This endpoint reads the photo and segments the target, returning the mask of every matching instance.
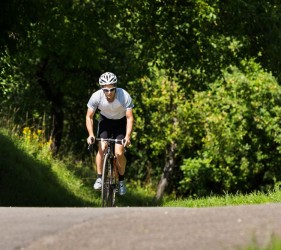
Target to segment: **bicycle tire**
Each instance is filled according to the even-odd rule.
[[[102,207],[104,207],[108,206],[108,202],[109,188],[109,181],[108,177],[109,169],[109,155],[107,154],[105,154],[103,162],[103,166],[102,181],[101,200],[102,198]]]
[[[113,170],[113,166],[109,154],[105,154],[103,165],[102,185],[102,207],[111,207],[115,205],[115,190],[116,184],[115,173]]]

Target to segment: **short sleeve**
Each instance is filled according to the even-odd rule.
[[[119,88],[121,89],[116,89],[118,90],[117,94],[118,92],[118,97],[117,97],[121,104],[122,104],[123,108],[127,110],[128,109],[132,109],[134,106],[132,99],[128,92],[126,90]]]
[[[97,107],[98,108],[101,98],[100,91],[101,90],[97,91],[94,93],[93,93],[88,102],[87,107],[95,111],[96,111]]]
[[[126,109],[132,109],[134,106],[131,96],[128,94],[126,102]]]

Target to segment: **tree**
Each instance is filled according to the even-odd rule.
[[[219,16],[221,21],[219,27],[219,31],[230,37],[236,37],[236,39],[243,43],[242,53],[251,57],[257,58],[257,61],[260,62],[263,67],[271,71],[278,80],[280,79],[280,52],[279,54],[281,43],[281,18],[280,20],[281,9],[280,2],[275,0],[265,1],[253,0],[255,1],[220,1],[219,3],[220,15]]]
[[[14,25],[14,30],[17,35],[14,41],[17,46],[17,51],[12,55],[9,49],[5,57],[8,60],[10,56],[20,79],[22,87],[21,96],[17,95],[20,102],[26,101],[25,97],[32,95],[32,103],[26,102],[26,106],[22,113],[29,112],[32,118],[36,114],[42,117],[46,111],[50,126],[49,134],[52,141],[52,147],[54,154],[58,152],[63,137],[72,143],[77,141],[79,146],[75,148],[81,148],[81,140],[84,136],[85,126],[80,117],[81,111],[85,109],[87,101],[92,91],[96,89],[99,75],[105,71],[109,70],[116,73],[121,83],[133,75],[137,76],[135,68],[139,69],[140,63],[135,60],[135,45],[125,38],[129,35],[119,28],[120,13],[116,5],[111,2],[98,1],[94,2],[84,1],[64,1],[57,2],[41,0],[38,4],[35,0],[30,7],[24,0],[19,7],[21,29]],[[36,8],[36,15],[25,19],[27,13]],[[3,79],[8,75],[4,74]],[[14,89],[14,93],[18,91]]]
[[[0,27],[1,37],[0,45],[2,49],[1,60],[0,84],[2,111],[11,106],[17,110],[15,118],[17,124],[42,124],[42,117],[46,117],[46,133],[52,140],[54,153],[72,150],[78,154],[86,150],[85,140],[86,134],[83,114],[88,100],[92,92],[98,88],[98,76],[105,71],[114,71],[119,79],[119,86],[124,87],[131,93],[135,101],[136,123],[135,135],[137,138],[134,149],[128,153],[129,160],[135,168],[128,169],[129,176],[145,180],[149,179],[160,180],[158,198],[160,199],[165,189],[177,191],[182,174],[179,168],[185,158],[198,158],[198,153],[205,145],[201,140],[206,132],[201,126],[200,113],[192,99],[198,98],[200,91],[205,96],[215,83],[224,84],[220,80],[227,67],[234,66],[240,69],[242,59],[255,58],[265,68],[272,71],[275,76],[279,77],[280,22],[280,8],[276,0],[247,2],[243,1],[196,0],[146,1],[113,1],[63,0],[58,2],[44,0],[18,1],[12,0],[1,5],[4,10]]]
[[[233,66],[224,71],[224,76],[216,81],[207,92],[196,93],[194,99],[185,106],[191,112],[184,112],[182,128],[186,127],[187,134],[191,124],[201,131],[201,137],[192,139],[202,143],[195,156],[184,159],[182,167],[184,177],[180,183],[181,193],[187,195],[196,195],[203,196],[212,194],[234,193],[238,190],[242,192],[250,192],[256,190],[271,190],[280,180],[280,172],[279,163],[281,159],[281,129],[280,125],[281,105],[280,95],[281,89],[276,80],[272,75],[262,70],[258,64],[251,62],[244,62],[240,70]]]
[[[182,136],[179,129],[178,112],[185,102],[185,94],[175,80],[170,78],[165,70],[160,70],[155,67],[151,67],[151,71],[147,76],[142,78],[131,87],[138,86],[138,91],[132,91],[134,99],[136,100],[136,108],[134,109],[136,124],[134,132],[133,141],[136,152],[130,153],[136,155],[141,155],[142,162],[137,161],[134,170],[146,173],[137,175],[142,176],[144,182],[148,178],[147,174],[158,176],[161,175],[157,193],[156,200],[161,200],[167,187],[172,190],[172,180],[177,179],[176,173],[179,166],[178,161],[178,148],[177,144]],[[135,174],[130,175],[135,176]]]

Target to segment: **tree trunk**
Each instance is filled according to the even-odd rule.
[[[51,146],[52,153],[56,155],[58,153],[61,143],[62,136],[63,130],[63,125],[64,115],[61,106],[57,106],[52,103],[52,117],[53,115],[52,131],[50,136],[51,142],[52,140]]]
[[[167,151],[167,157],[163,172],[163,173],[159,182],[155,199],[156,202],[161,200],[164,194],[166,188],[169,184],[170,179],[174,169],[175,169],[176,164],[175,163],[175,159],[176,143],[174,142],[173,141],[170,145],[168,150]]]
[[[62,106],[63,95],[58,86],[53,86],[48,82],[44,76],[48,63],[48,58],[46,58],[38,67],[38,69],[36,73],[37,79],[38,84],[41,86],[45,94],[47,99],[51,102],[51,106],[52,126],[50,138],[52,142],[51,145],[51,149],[53,153],[53,154],[57,154],[59,150],[61,143],[62,136],[63,130],[63,125],[64,115],[63,111]]]

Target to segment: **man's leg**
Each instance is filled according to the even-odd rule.
[[[101,189],[101,182],[103,167],[103,157],[104,151],[106,147],[105,143],[103,142],[99,142],[99,146],[98,151],[96,157],[97,176],[97,179],[94,185],[94,189]]]
[[[97,151],[96,160],[97,174],[100,175],[102,175],[103,159],[103,154],[104,150],[102,149],[105,147],[100,144],[103,142],[99,142],[98,153]]]
[[[107,146],[106,142],[100,141],[99,142],[98,147],[98,151],[96,157],[96,161],[97,173],[98,175],[102,175],[103,160],[103,156],[106,148]],[[109,138],[108,137],[108,133],[109,129],[108,125],[108,120],[105,119],[105,117],[101,116],[99,120],[97,133],[97,137],[105,139]]]
[[[123,145],[117,144],[115,144],[115,153],[117,165],[119,174],[122,175],[126,174],[125,173],[126,161],[127,161],[125,156],[124,154],[125,150]]]
[[[124,177],[126,165],[127,159],[126,161],[125,153],[125,149],[123,145],[121,144],[116,143],[115,145],[115,149],[116,163],[118,169],[119,175],[119,193],[120,195],[124,195],[126,192],[126,187]],[[115,122],[113,130],[114,132],[114,138],[119,139],[123,139],[125,138],[126,130],[126,126],[127,122],[126,117],[125,117]]]
[[[126,163],[126,158],[124,154],[125,150],[123,145],[117,144],[115,144],[115,150],[116,162],[119,174],[119,193],[120,195],[124,195],[126,192],[126,186],[124,178]]]

